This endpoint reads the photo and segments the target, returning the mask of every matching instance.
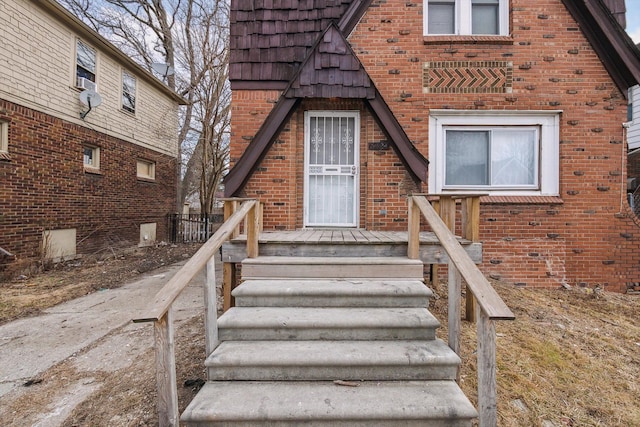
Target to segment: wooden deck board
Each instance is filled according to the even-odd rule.
[[[406,256],[407,250],[407,232],[401,231],[371,231],[358,229],[324,230],[303,229],[292,231],[272,231],[262,232],[259,237],[260,255],[276,256]],[[432,232],[420,232],[420,259],[427,264],[444,264],[448,261],[448,257]],[[246,256],[246,235],[241,235],[236,238],[223,244],[222,250],[224,262],[241,262]],[[463,246],[474,262],[478,263],[482,262],[482,244],[459,238]]]

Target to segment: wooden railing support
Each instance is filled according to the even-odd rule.
[[[217,317],[217,292],[216,285],[215,262],[215,258],[213,257],[207,262],[205,272],[204,296],[205,312],[205,346],[207,355],[211,353],[216,347],[218,342]]]
[[[137,322],[154,322],[156,369],[156,377],[158,396],[157,408],[160,427],[177,427],[179,423],[175,353],[172,305],[184,289],[199,272],[205,269],[204,301],[205,309],[205,343],[208,356],[218,344],[217,315],[217,293],[215,271],[215,256],[224,242],[234,235],[240,223],[249,217],[246,229],[251,235],[253,247],[247,249],[254,257],[258,257],[258,236],[260,229],[260,202],[247,199],[239,206],[234,199],[230,204],[231,208],[227,209],[225,204],[225,221],[214,234],[165,285],[156,295],[147,310],[132,321]]]
[[[408,259],[419,259],[420,235],[420,211],[409,197],[408,210]]]
[[[467,284],[467,296],[476,299],[478,306],[476,312],[478,327],[477,337],[478,397],[479,427],[495,427],[497,423],[496,358],[496,343],[495,320],[513,320],[515,316],[500,297],[461,246],[449,226],[452,217],[450,213],[451,202],[445,200],[444,205],[449,207],[442,208],[444,199],[440,199],[440,211],[447,220],[443,220],[429,203],[424,196],[410,196],[409,214],[409,234],[416,233],[414,211],[418,208],[449,256],[449,299],[448,310],[449,346],[460,355],[461,291],[460,286],[463,278]],[[412,242],[415,237],[409,236],[408,241]]]
[[[160,427],[178,427],[179,422],[175,354],[174,331],[172,317],[172,311],[170,308],[158,321],[154,322],[156,373],[157,390],[158,394],[157,408]]]
[[[477,356],[478,386],[478,401],[479,423],[479,427],[493,427],[497,425],[497,392],[496,369],[496,336],[495,323],[483,312],[479,310],[477,316],[477,339],[478,343]]]

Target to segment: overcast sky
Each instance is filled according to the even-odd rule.
[[[627,31],[635,43],[640,43],[640,0],[626,0],[626,6],[627,12],[626,16],[627,22]]]

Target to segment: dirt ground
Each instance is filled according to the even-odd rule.
[[[496,289],[516,315],[516,321],[497,322],[498,413],[500,426],[640,426],[640,296],[613,294],[585,288],[534,290],[495,283]],[[0,323],[35,314],[47,306],[103,288],[116,287],[142,273],[190,256],[198,247],[181,245],[142,249],[103,260],[91,259],[59,266],[54,269],[0,284]],[[95,372],[106,385],[96,390],[91,399],[78,406],[67,418],[65,426],[156,426],[153,354],[141,356],[132,366],[114,376],[104,372]],[[180,410],[184,409],[204,380],[204,336],[201,318],[195,318],[181,325],[176,332],[176,345]],[[30,391],[13,402],[4,414],[13,414],[14,420],[3,420],[2,424],[20,426],[20,417],[33,413],[64,384],[72,383],[76,374],[72,363],[64,362],[47,371],[35,384],[25,385]],[[461,387],[474,403],[476,398],[475,325],[463,321]],[[436,296],[430,305],[434,314],[446,325],[446,287],[442,284],[434,289]],[[446,337],[446,327],[439,330],[439,336]]]

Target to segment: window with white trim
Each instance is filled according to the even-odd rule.
[[[8,145],[9,141],[8,132],[9,124],[8,122],[0,121],[0,154],[2,153],[7,154],[8,152]]]
[[[424,0],[424,35],[509,35],[509,0]]]
[[[96,170],[100,168],[100,151],[99,147],[87,145],[83,145],[83,162],[85,169]]]
[[[96,50],[81,40],[77,40],[76,47],[76,86],[83,89],[96,89],[96,74],[97,54]]]
[[[141,159],[137,159],[137,177],[140,178],[150,180],[155,180],[155,162],[150,161]]]
[[[461,191],[485,192],[498,195],[559,195],[559,112],[534,111],[502,112],[491,111],[475,112],[452,110],[432,110],[430,117],[429,146],[430,159],[429,176],[429,193],[443,193]]]
[[[136,101],[136,79],[133,75],[128,72],[123,70],[122,77],[122,108],[126,111],[131,113],[135,113]]]

